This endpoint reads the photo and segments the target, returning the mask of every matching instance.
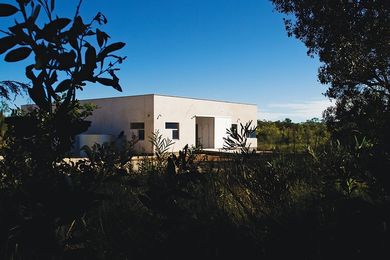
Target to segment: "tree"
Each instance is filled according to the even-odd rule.
[[[66,143],[62,150],[71,149],[69,139],[78,134],[85,131],[91,124],[81,118],[74,118],[74,110],[80,109],[76,99],[76,89],[82,90],[87,82],[110,86],[121,92],[122,90],[115,72],[119,69],[115,66],[121,63],[126,57],[119,56],[114,53],[124,47],[125,43],[119,42],[109,44],[109,35],[96,27],[108,23],[106,18],[100,11],[90,22],[84,22],[79,13],[82,0],[78,4],[73,18],[62,17],[55,14],[55,0],[16,0],[15,5],[7,4],[0,4],[0,17],[15,17],[15,25],[0,31],[7,36],[0,39],[0,54],[5,54],[4,60],[10,63],[22,61],[32,55],[34,58],[33,63],[26,66],[25,75],[31,82],[31,87],[26,88],[30,97],[38,107],[40,112],[38,118],[30,117],[28,119],[15,116],[7,119],[7,123],[13,126],[15,134],[24,137],[36,136],[39,131],[30,125],[40,125],[39,121],[45,117],[48,139],[52,143],[59,144]],[[0,95],[7,98],[9,92],[17,92],[27,85],[8,80],[0,83]]]
[[[53,103],[62,101],[61,106],[65,108],[76,99],[76,89],[83,89],[87,82],[98,83],[109,86],[121,91],[119,80],[115,74],[115,65],[122,62],[125,58],[112,53],[124,47],[124,43],[120,42],[108,44],[109,35],[95,27],[107,23],[107,18],[99,12],[90,22],[85,23],[79,14],[81,0],[78,5],[73,19],[54,16],[55,1],[41,0],[17,0],[17,5],[0,4],[1,16],[13,16],[20,13],[21,21],[15,20],[15,25],[5,30],[1,30],[6,36],[0,39],[0,54],[6,53],[4,58],[6,62],[17,62],[25,59],[33,53],[35,62],[26,67],[26,76],[32,83],[32,87],[28,89],[29,96],[41,109],[49,112],[53,111]],[[46,23],[42,25],[38,23],[43,20],[39,17],[43,11],[46,15]],[[97,42],[98,50],[93,46],[92,42]],[[109,78],[103,76],[108,74]]]
[[[389,130],[390,98],[390,2],[386,0],[349,0],[327,1],[297,0],[273,0],[276,10],[289,16],[284,21],[289,36],[294,36],[305,44],[308,49],[308,55],[312,56],[317,55],[322,63],[318,75],[320,82],[329,85],[326,95],[331,98],[336,99],[336,107],[327,110],[325,117],[337,137],[353,136],[358,133],[369,138],[375,143],[388,142],[388,137],[381,135]],[[374,133],[367,128],[373,122],[380,126]]]
[[[5,61],[11,63],[21,61],[33,55],[32,62],[25,69],[26,77],[32,82],[28,86],[11,80],[0,82],[0,96],[7,99],[27,87],[27,92],[38,108],[28,112],[14,111],[10,117],[6,118],[7,128],[0,152],[1,157],[0,164],[0,208],[2,219],[0,226],[0,259],[55,259],[80,258],[73,256],[65,256],[72,253],[73,246],[76,240],[73,233],[75,223],[79,223],[85,214],[105,198],[97,190],[108,175],[116,172],[97,174],[93,166],[72,168],[70,163],[63,162],[64,156],[68,154],[75,136],[88,128],[90,123],[85,120],[93,108],[80,104],[76,98],[76,90],[82,90],[87,82],[110,86],[120,91],[119,79],[116,75],[116,65],[121,63],[126,58],[114,54],[126,44],[120,42],[108,44],[109,35],[96,27],[107,23],[107,18],[99,12],[90,22],[84,22],[79,13],[82,0],[78,4],[73,18],[60,17],[54,14],[56,0],[16,0],[14,4],[0,4],[0,18],[9,17],[15,20],[15,24],[7,29],[0,31],[6,36],[0,39],[0,54],[4,54]],[[98,257],[94,256],[85,258],[95,259]]]

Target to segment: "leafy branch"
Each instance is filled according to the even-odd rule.
[[[124,42],[108,43],[110,36],[98,28],[108,22],[106,18],[100,11],[90,22],[85,23],[79,14],[82,0],[77,5],[75,16],[71,19],[55,15],[55,0],[17,0],[15,5],[7,4],[0,4],[0,17],[16,16],[15,24],[6,30],[1,30],[6,36],[0,39],[0,54],[5,54],[5,62],[18,62],[26,59],[32,55],[34,56],[34,62],[26,67],[25,75],[32,83],[32,87],[28,88],[29,96],[42,111],[53,112],[53,103],[59,104],[67,112],[71,102],[76,100],[76,89],[82,89],[86,86],[86,82],[99,83],[106,86],[110,86],[117,90],[122,91],[118,78],[115,73],[119,70],[116,66],[121,63],[127,58],[113,54],[125,46]],[[46,20],[39,18],[42,8],[47,15],[46,22],[37,22]],[[21,14],[21,18],[16,15]]]

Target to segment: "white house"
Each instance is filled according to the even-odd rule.
[[[138,152],[147,153],[153,153],[153,148],[149,140],[152,133],[157,130],[161,133],[163,137],[167,137],[175,142],[171,150],[175,152],[183,148],[187,144],[190,146],[200,145],[205,149],[218,149],[223,148],[224,141],[222,137],[226,137],[226,130],[232,127],[240,130],[240,123],[244,124],[252,120],[255,127],[257,120],[257,105],[221,101],[179,97],[151,94],[143,95],[119,97],[83,100],[80,103],[92,103],[99,106],[88,119],[92,122],[88,131],[79,137],[80,145],[85,144],[89,144],[97,137],[102,140],[108,140],[106,136],[116,136],[123,131],[127,138],[135,137],[139,140],[135,147]],[[248,139],[250,144],[253,148],[257,147],[257,140],[254,135]]]

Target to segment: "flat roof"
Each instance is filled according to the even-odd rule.
[[[227,101],[211,99],[196,98],[190,97],[177,96],[173,95],[155,94],[142,94],[140,95],[130,95],[126,96],[110,97],[99,98],[83,99],[79,101],[83,101],[94,100],[113,99],[126,98],[133,97],[152,96],[173,97],[172,98],[192,99],[195,100],[210,101],[217,102],[230,103],[237,104],[250,105],[257,106],[257,104],[247,103],[239,102]]]

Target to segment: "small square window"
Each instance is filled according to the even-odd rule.
[[[130,123],[130,128],[133,129],[144,129],[144,123],[142,122],[133,122],[135,123]]]
[[[247,138],[256,138],[256,131],[254,131],[256,130],[252,131],[248,133],[247,134]]]
[[[145,140],[145,130],[143,129],[139,129],[138,132],[138,140]]]
[[[133,134],[136,133],[137,133],[136,139],[137,137],[138,139],[139,140],[145,140],[145,133],[144,126],[145,128],[144,122],[134,122],[130,123],[130,129],[132,129]]]
[[[172,139],[177,140],[179,140],[179,130],[172,130]]]
[[[171,122],[166,122],[165,124],[165,128],[168,129],[179,129],[179,123]]]

